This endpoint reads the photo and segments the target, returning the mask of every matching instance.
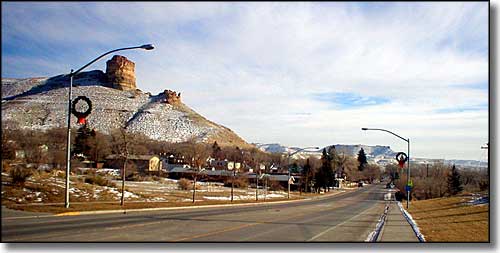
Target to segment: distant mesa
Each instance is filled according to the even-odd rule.
[[[118,55],[114,55],[111,59],[106,62],[106,74],[108,81],[111,85],[111,88],[122,90],[136,90],[135,64],[135,63],[127,59],[126,57]]]

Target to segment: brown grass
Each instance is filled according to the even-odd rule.
[[[460,196],[458,197],[440,198],[417,201],[412,201],[409,212],[413,217],[427,241],[432,242],[489,242],[489,237],[488,231],[489,225],[488,221],[489,213],[489,205],[464,205],[463,203],[471,199],[466,196]]]
[[[100,203],[96,202],[76,203],[70,203],[70,208],[65,208],[63,203],[46,205],[21,205],[10,202],[6,202],[2,203],[9,209],[20,210],[32,212],[61,213],[67,212],[82,211],[112,210],[118,210],[123,208],[117,200],[116,203]],[[125,202],[125,209],[157,208],[162,207],[176,207],[199,206],[205,205],[228,204],[232,202],[228,201],[217,201],[213,200],[211,201],[205,201],[193,203],[191,202]],[[235,200],[233,204],[246,203],[255,203],[255,200]],[[265,202],[269,202],[282,201],[287,199],[267,199]],[[300,199],[298,196],[290,199]],[[264,202],[264,200],[259,200],[259,202]]]

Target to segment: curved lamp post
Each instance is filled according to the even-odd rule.
[[[67,127],[67,143],[66,166],[66,173],[65,194],[65,208],[69,208],[69,178],[71,162],[71,128],[70,124],[71,120],[72,95],[73,78],[84,69],[108,54],[119,51],[137,49],[151,50],[154,49],[154,45],[150,44],[146,44],[140,46],[121,48],[112,50],[105,53],[99,56],[82,67],[75,71],[72,69],[69,75],[70,79],[69,93],[68,98],[68,104]]]
[[[406,139],[397,134],[385,129],[373,128],[363,128],[361,129],[365,131],[370,130],[383,131],[391,134],[407,142],[407,150],[408,154],[407,155],[408,159],[407,172],[407,185],[409,185],[410,179],[410,139],[408,138]],[[409,209],[410,197],[410,191],[408,188],[407,195],[407,209]]]
[[[299,149],[292,153],[288,153],[288,186],[288,190],[287,194],[289,200],[290,197],[290,158],[295,154],[308,149],[313,149],[317,150],[320,148],[318,147],[305,147],[307,148],[303,148]]]

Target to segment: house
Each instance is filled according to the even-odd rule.
[[[129,155],[127,159],[128,160],[127,169],[130,170],[135,170],[141,174],[147,174],[158,173],[162,168],[162,164],[159,157],[155,155]],[[118,169],[122,169],[126,158],[120,155],[109,155],[106,159],[105,167],[108,168]]]

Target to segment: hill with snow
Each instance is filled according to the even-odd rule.
[[[87,119],[89,127],[93,128],[103,133],[109,133],[114,129],[125,127],[130,133],[140,133],[156,140],[172,142],[182,142],[191,139],[200,142],[212,143],[216,140],[222,147],[226,145],[244,147],[250,147],[250,145],[228,128],[215,123],[208,120],[191,109],[179,100],[174,103],[169,103],[167,91],[154,95],[137,89],[131,90],[123,90],[115,89],[108,83],[104,72],[97,70],[81,73],[74,79],[73,99],[80,95],[87,96],[92,102],[92,112]],[[67,121],[69,78],[63,75],[47,78],[26,78],[22,79],[2,78],[2,128],[25,128],[41,130],[58,127],[66,127]],[[72,116],[72,127],[79,127],[76,123],[76,117]]]

